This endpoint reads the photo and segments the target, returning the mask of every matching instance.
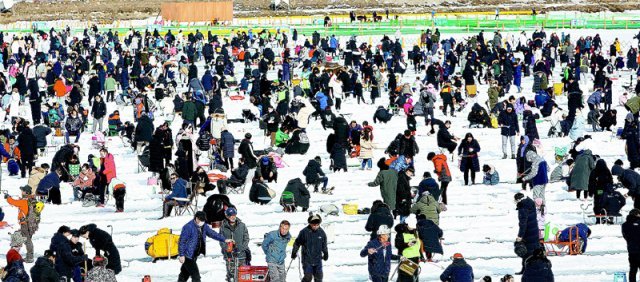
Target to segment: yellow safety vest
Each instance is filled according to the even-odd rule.
[[[403,237],[405,243],[409,243],[412,240],[416,240],[416,243],[412,246],[408,247],[403,250],[402,255],[403,256],[407,258],[415,258],[420,256],[421,245],[421,241],[413,234],[409,234],[405,233],[404,232]]]

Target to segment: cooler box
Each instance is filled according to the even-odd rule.
[[[267,281],[268,271],[268,266],[240,266],[238,269],[238,282],[246,282],[263,281]]]
[[[558,96],[563,94],[563,83],[554,83],[553,86],[553,90],[554,94]]]

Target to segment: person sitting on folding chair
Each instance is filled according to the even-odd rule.
[[[93,183],[96,177],[95,173],[90,167],[88,163],[82,165],[80,173],[73,182],[72,185],[74,193],[74,200],[76,201],[84,199],[87,192],[91,192],[93,188]]]
[[[163,207],[163,216],[158,219],[161,219],[165,217],[169,217],[174,206],[182,205],[187,204],[183,201],[177,201],[173,199],[178,198],[188,198],[186,187],[187,181],[181,178],[179,178],[178,174],[174,172],[171,176],[170,180],[172,184],[172,192],[164,198]]]
[[[223,180],[218,180],[217,185],[219,190],[221,194],[227,194],[227,185],[233,188],[237,188],[243,186],[246,181],[247,175],[248,177],[249,167],[245,163],[243,158],[240,157],[238,167],[232,171],[232,174],[230,178]]]

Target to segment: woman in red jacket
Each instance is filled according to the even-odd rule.
[[[101,161],[101,165],[98,177],[99,179],[97,185],[97,191],[99,199],[99,204],[98,202],[97,207],[104,207],[105,190],[107,186],[108,186],[112,179],[116,177],[116,170],[114,158],[112,154],[110,154],[106,148],[100,149]]]

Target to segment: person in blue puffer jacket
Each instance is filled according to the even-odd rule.
[[[523,273],[525,261],[534,251],[540,247],[539,238],[539,229],[537,221],[536,205],[534,201],[530,198],[521,193],[516,193],[514,196],[514,201],[516,202],[518,214],[518,233],[516,241],[518,242],[522,242],[526,245],[527,253],[522,258],[522,270],[515,274],[519,275]]]
[[[591,234],[591,230],[586,224],[580,223],[574,226],[566,227],[560,234],[558,240],[562,242],[566,242],[570,241],[570,237],[573,238],[579,238],[581,241],[581,253],[585,253],[586,251],[588,239]]]
[[[315,95],[315,99],[318,101],[319,105],[321,111],[323,111],[327,108],[328,104],[328,97],[321,91],[320,91]]]
[[[448,266],[440,276],[440,280],[444,282],[474,282],[474,276],[472,267],[468,264],[466,262],[462,254],[458,253],[455,253],[452,258],[453,258],[452,264]]]
[[[268,267],[269,267],[269,278],[274,282],[286,280],[286,272],[285,268],[286,250],[288,244],[291,239],[291,236],[289,232],[290,224],[288,221],[284,220],[279,224],[279,229],[266,233],[261,247],[265,254]]]
[[[225,239],[225,237],[211,229],[211,227],[206,223],[206,214],[202,211],[197,211],[193,219],[183,226],[180,236],[178,248],[179,261],[182,265],[179,273],[178,281],[186,281],[191,277],[192,281],[196,282],[200,282],[200,275],[196,261],[198,256],[201,254],[206,256],[206,236],[220,242],[234,242],[230,239]]]
[[[400,257],[392,253],[392,248],[389,240],[391,229],[385,225],[381,225],[377,232],[378,237],[368,242],[366,246],[361,250],[360,255],[362,257],[368,257],[368,266],[369,278],[374,282],[384,282],[389,281],[389,275],[391,267],[391,260],[398,260]]]

